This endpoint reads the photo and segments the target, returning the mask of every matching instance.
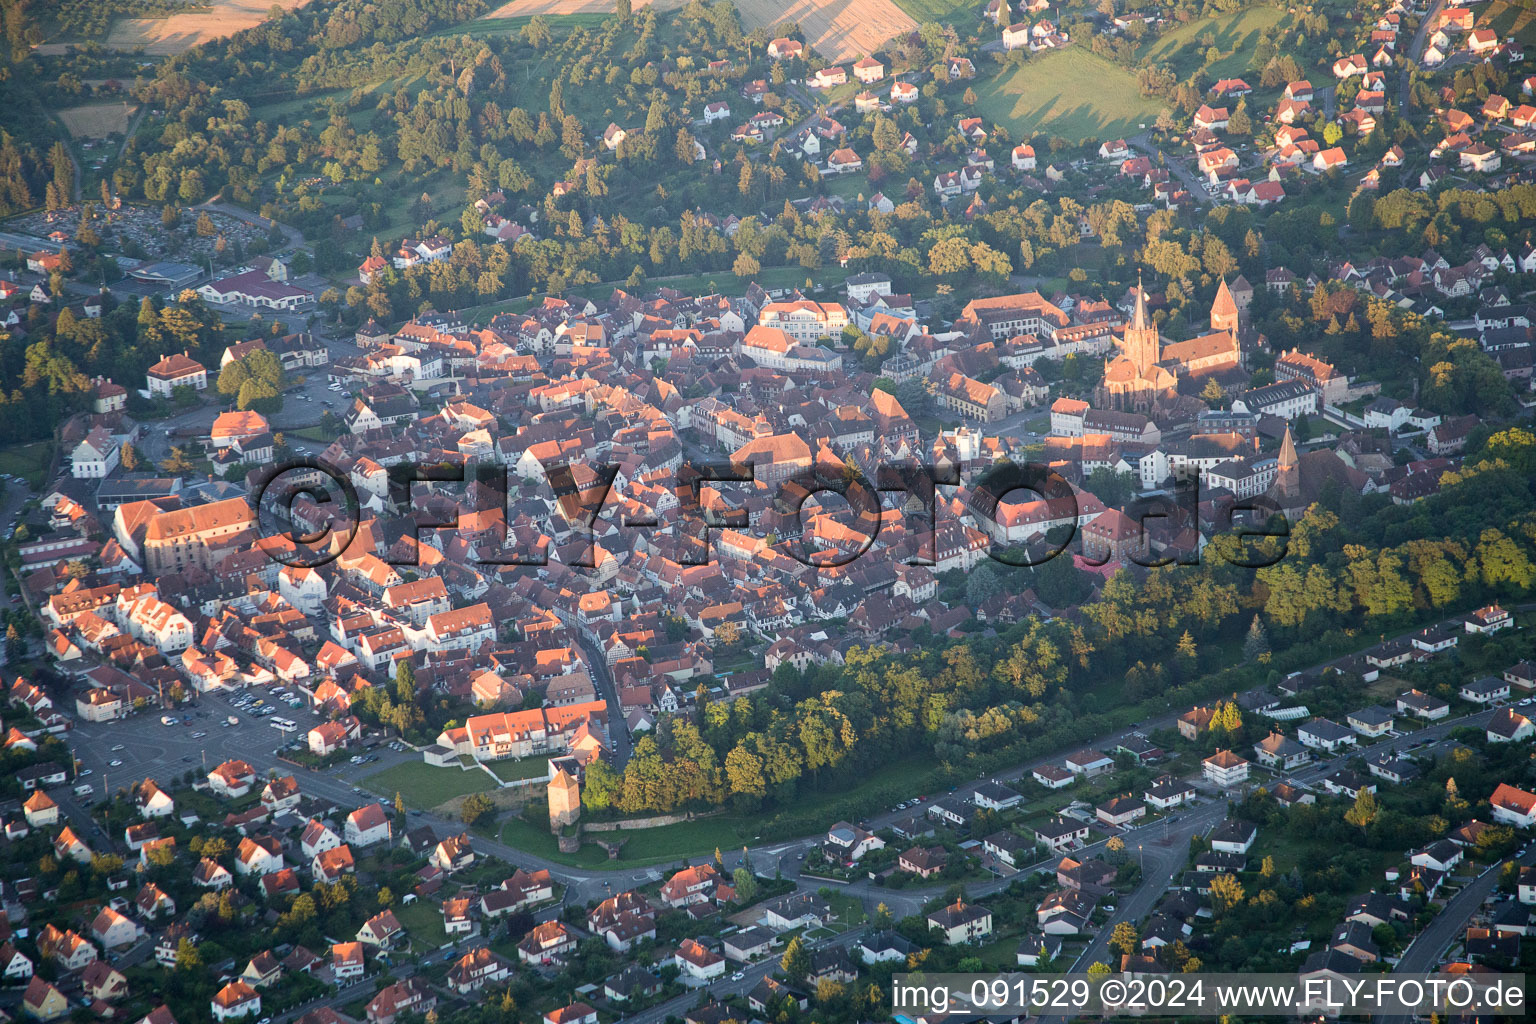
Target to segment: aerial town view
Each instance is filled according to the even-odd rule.
[[[0,1023],[235,1024],[1046,1024],[1108,1019],[1515,1020],[1536,947],[1536,56],[1534,0],[0,0]],[[1368,1004],[1354,992],[1414,980],[1434,995]],[[1256,978],[1290,982],[1268,1010]]]

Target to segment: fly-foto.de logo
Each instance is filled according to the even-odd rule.
[[[675,560],[682,565],[706,565],[711,557],[710,531],[747,531],[753,524],[747,507],[726,507],[723,496],[733,486],[769,498],[756,525],[782,554],[818,569],[845,566],[873,552],[894,513],[915,543],[901,545],[902,564],[933,566],[949,559],[956,543],[1007,566],[1039,566],[1080,544],[1075,556],[1088,566],[1127,561],[1147,567],[1199,564],[1201,544],[1179,541],[1180,535],[1198,537],[1201,513],[1216,515],[1213,532],[1229,534],[1236,542],[1221,548],[1224,560],[1247,569],[1273,565],[1286,555],[1289,524],[1279,507],[1261,495],[1203,503],[1201,474],[1197,468],[1173,487],[1129,501],[1122,509],[1105,509],[1048,465],[1001,461],[964,487],[957,466],[905,463],[876,466],[873,479],[851,462],[788,468],[723,461],[686,460],[677,468],[667,512],[632,512],[615,490],[623,467],[610,463],[559,463],[544,467],[543,504],[554,508],[533,533],[547,541],[542,526],[568,540],[560,561],[572,567],[593,567],[598,528],[671,532],[689,542],[676,545]],[[529,532],[508,529],[513,470],[502,463],[400,463],[387,468],[387,494],[370,492],[365,503],[350,475],[319,459],[301,458],[273,468],[255,495],[264,550],[284,565],[314,568],[334,560],[347,549],[368,517],[383,520],[385,536],[410,538],[379,555],[388,565],[417,565],[416,546],[424,531],[467,531],[474,565],[537,566],[549,564],[548,544],[519,542]],[[968,529],[938,515],[955,497],[980,529]],[[831,540],[806,527],[806,519],[832,515],[840,526]],[[459,499],[473,495],[472,524]]]

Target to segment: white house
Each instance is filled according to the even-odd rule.
[[[1316,718],[1298,727],[1298,739],[1304,745],[1315,749],[1332,753],[1343,747],[1356,745],[1358,737],[1348,729],[1324,718]]]
[[[1536,823],[1536,795],[1501,782],[1490,797],[1491,812],[1494,820],[1506,824],[1527,828]]]
[[[390,822],[383,808],[376,802],[371,802],[355,810],[348,815],[344,823],[344,839],[347,844],[354,847],[366,847],[381,842],[387,842],[391,837],[391,827]]]

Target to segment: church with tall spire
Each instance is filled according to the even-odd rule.
[[[1306,503],[1303,498],[1300,473],[1300,462],[1289,423],[1287,424],[1278,456],[1276,475],[1266,495],[1281,511],[1294,518],[1304,507]]]
[[[1226,282],[1222,281],[1210,313],[1210,331],[1195,338],[1165,344],[1148,311],[1145,291],[1139,276],[1131,322],[1125,327],[1120,353],[1105,362],[1103,379],[1094,396],[1094,406],[1149,414],[1160,400],[1176,395],[1180,378],[1238,368],[1241,364],[1241,349],[1239,341],[1240,313]]]

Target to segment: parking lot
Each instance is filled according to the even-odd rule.
[[[299,691],[286,689],[300,705],[296,709],[279,695],[286,690],[280,687],[201,695],[199,699],[172,712],[149,711],[125,720],[102,723],[80,722],[70,736],[83,781],[94,783],[98,795],[158,773],[204,770],[232,757],[244,758],[258,767],[278,765],[277,756],[283,746],[299,740],[322,719],[306,706]],[[292,726],[275,729],[278,718]]]
[[[305,370],[303,383],[284,391],[282,408],[268,419],[274,431],[287,432],[285,439],[293,450],[300,455],[317,454],[327,446],[297,436],[292,431],[301,428],[318,426],[325,412],[330,411],[340,418],[351,404],[346,389],[331,386],[327,366]],[[158,422],[157,429],[147,432],[139,445],[140,453],[153,462],[163,459],[173,444],[188,444],[191,437],[206,436],[218,412],[227,407],[224,403],[210,403]],[[357,351],[354,345],[322,336],[334,359]]]

